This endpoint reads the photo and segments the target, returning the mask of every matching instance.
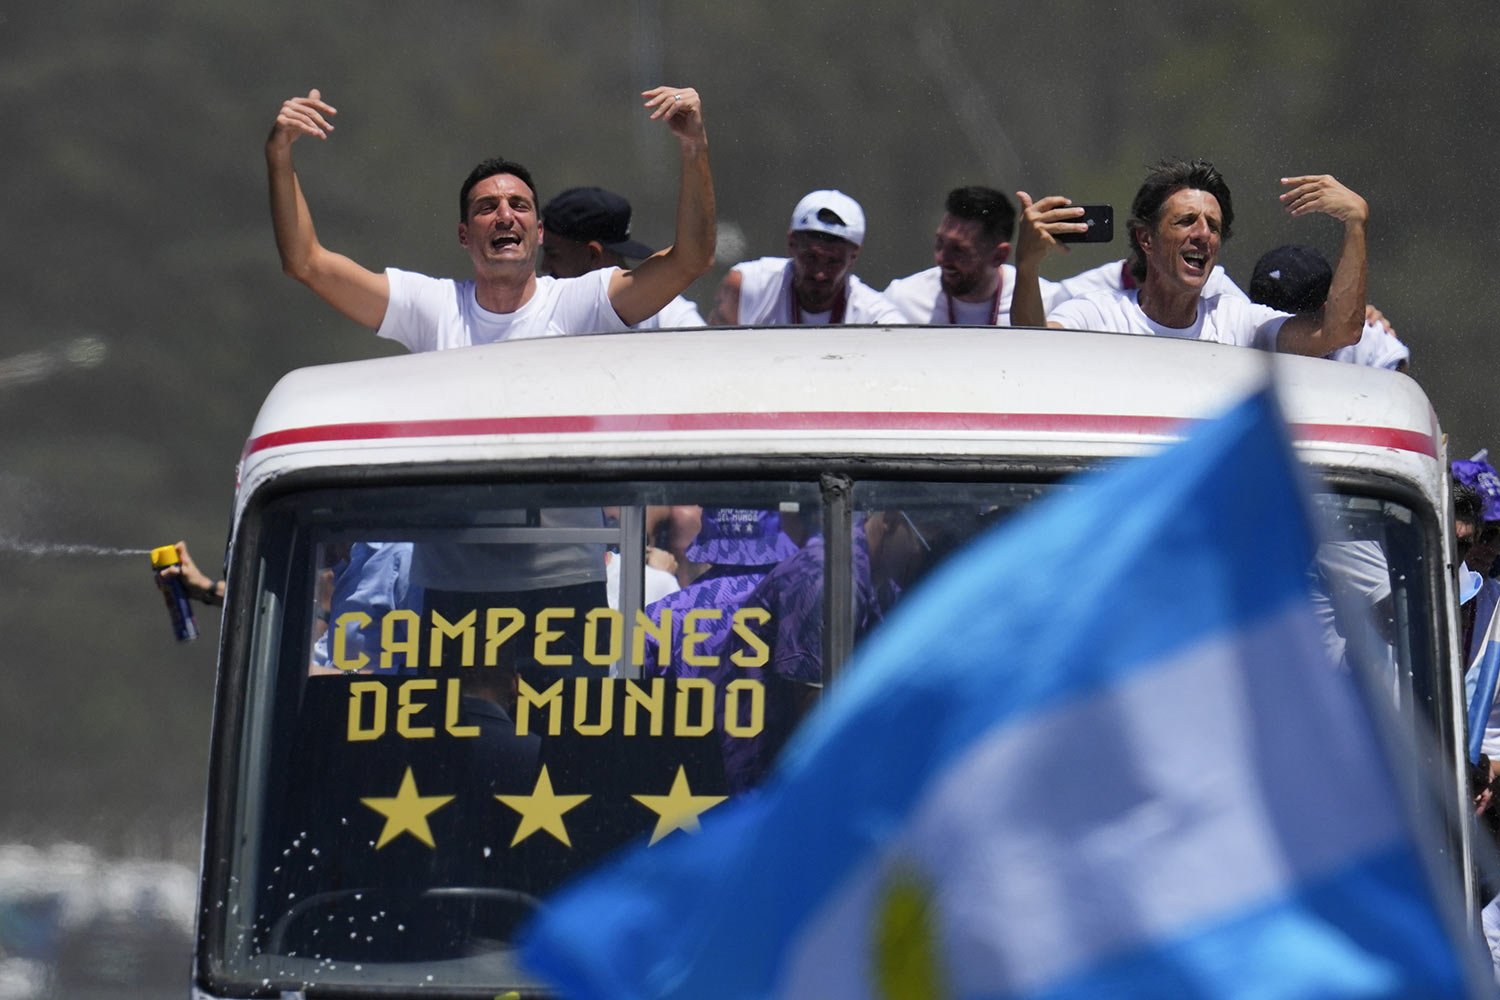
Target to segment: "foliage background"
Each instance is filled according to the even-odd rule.
[[[789,208],[810,187],[837,186],[863,201],[871,226],[859,273],[874,285],[930,265],[930,236],[948,187],[971,182],[1127,206],[1146,165],[1167,153],[1211,158],[1232,182],[1238,218],[1223,261],[1242,283],[1261,250],[1295,240],[1337,254],[1339,230],[1328,218],[1289,221],[1275,202],[1280,175],[1331,171],[1372,203],[1371,295],[1414,349],[1413,373],[1427,390],[1459,456],[1495,440],[1487,314],[1496,256],[1494,54],[1500,23],[1483,3],[1371,8],[1354,0],[1204,4],[1172,0],[858,4],[636,2],[599,6],[530,0],[229,3],[225,0],[66,0],[0,6],[0,283],[0,672],[0,731],[9,765],[0,774],[0,841],[80,840],[106,853],[196,861],[217,636],[216,612],[202,614],[203,641],[174,645],[144,556],[35,555],[42,542],[145,548],[185,537],[208,568],[219,564],[238,454],[261,397],[285,370],[397,350],[338,317],[279,272],[266,211],[261,143],[281,100],[316,85],[342,111],[328,143],[299,142],[298,164],[324,242],[366,264],[462,275],[468,266],[455,244],[455,188],[474,161],[501,153],[531,165],[545,198],[566,186],[595,182],[627,194],[636,206],[636,235],[659,245],[671,239],[675,147],[640,111],[637,92],[657,82],[696,85],[705,96],[727,260],[780,252]],[[1118,256],[1120,243],[1049,263],[1052,278]],[[722,267],[691,290],[706,313]]]

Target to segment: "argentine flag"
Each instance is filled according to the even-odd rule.
[[[522,960],[571,998],[938,998],[1451,996],[1465,993],[1466,958],[1452,942],[1395,789],[1394,773],[1355,681],[1327,666],[1305,583],[1315,546],[1284,431],[1269,393],[1252,398],[1159,455],[1121,464],[975,542],[906,599],[805,723],[762,790],[706,817],[701,832],[638,850],[559,895],[528,930]]]
[[[1488,742],[1491,750],[1500,750],[1500,721],[1492,718],[1500,672],[1500,582],[1486,577],[1475,596],[1474,627],[1475,639],[1471,642],[1470,662],[1465,679],[1468,708],[1468,760],[1477,766]]]

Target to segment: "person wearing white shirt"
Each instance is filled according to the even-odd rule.
[[[794,209],[787,237],[790,257],[765,257],[735,265],[721,282],[710,321],[715,326],[882,324],[906,324],[904,316],[885,297],[852,274],[867,232],[863,210],[853,198],[836,190],[815,190],[804,197]]]
[[[892,281],[883,293],[911,323],[925,325],[1011,326],[1011,304],[1015,283],[1015,268],[1008,263],[1016,215],[1013,205],[1001,192],[988,187],[969,186],[950,190],[934,241],[934,267]],[[1043,279],[1043,296],[1050,304],[1056,285]]]
[[[1012,306],[1013,322],[1024,325],[1038,325],[1185,337],[1321,357],[1358,343],[1364,324],[1367,275],[1365,233],[1369,209],[1364,199],[1329,175],[1307,175],[1283,178],[1282,204],[1294,218],[1313,213],[1327,214],[1344,224],[1343,249],[1323,310],[1290,315],[1225,294],[1205,295],[1206,284],[1215,267],[1222,242],[1231,236],[1233,209],[1229,186],[1208,161],[1163,160],[1151,171],[1133,201],[1128,225],[1132,250],[1132,270],[1140,284],[1131,291],[1098,292],[1065,302],[1046,314],[1037,271],[1047,252],[1060,246],[1056,235],[1084,231],[1083,209],[1060,195],[1034,201],[1024,192],[1017,192],[1023,213],[1017,239],[1017,287]]]
[[[316,90],[283,102],[265,146],[274,234],[284,273],[302,283],[346,317],[420,353],[517,339],[622,330],[657,314],[712,265],[715,245],[715,204],[701,100],[692,88],[657,87],[642,94],[651,119],[663,121],[679,143],[680,171],[675,244],[627,270],[613,266],[572,279],[537,275],[537,257],[544,236],[535,184],[526,168],[511,160],[489,159],[474,167],[460,188],[457,239],[471,261],[474,277],[459,282],[391,268],[378,273],[320,244],[293,162],[292,145],[302,137],[328,138],[336,111]],[[414,545],[409,579],[424,589],[425,609],[454,622],[478,607],[511,607],[526,613],[529,623],[542,608],[578,608],[566,641],[579,645],[584,611],[606,605],[603,547],[593,542],[494,544],[436,541]],[[536,524],[543,528],[596,528],[604,523],[600,508],[541,508]],[[527,510],[496,512],[497,524],[530,524]],[[529,648],[524,635],[515,639],[516,648]]]
[[[632,209],[630,203],[622,196],[598,187],[574,187],[561,192],[546,203],[542,211],[541,272],[556,278],[574,278],[609,267],[626,268],[630,262],[650,258],[657,251],[631,236]],[[658,313],[631,327],[637,330],[668,328],[703,327],[705,323],[696,305],[679,294]]]
[[[630,270],[614,268],[575,280],[536,275],[538,250],[543,237],[536,190],[528,170],[513,161],[494,159],[479,164],[460,187],[458,241],[470,258],[475,276],[467,281],[439,279],[397,270],[373,271],[321,245],[293,164],[292,145],[305,135],[327,140],[336,110],[316,91],[284,101],[265,145],[273,226],[284,272],[307,286],[346,317],[416,351],[453,348],[500,340],[622,329],[656,314],[711,267],[715,243],[714,198],[701,100],[692,88],[658,87],[642,93],[652,120],[664,120],[679,144],[680,172],[676,243]]]
[[[1322,308],[1332,280],[1332,269],[1323,255],[1315,248],[1297,245],[1285,245],[1266,252],[1256,263],[1250,283],[1250,297],[1252,301],[1289,313],[1311,312]],[[1331,360],[1401,371],[1406,371],[1411,351],[1395,335],[1388,322],[1374,308],[1367,308],[1367,316],[1359,342],[1326,356]]]

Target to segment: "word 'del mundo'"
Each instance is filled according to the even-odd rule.
[[[523,679],[518,680],[515,732],[520,737],[534,732],[557,737],[568,722],[571,732],[581,736],[604,736],[616,730],[627,736],[705,737],[714,732],[719,713],[718,690],[707,678],[645,679],[581,678],[559,679],[539,690]],[[480,727],[462,722],[462,685],[458,679],[412,678],[389,686],[381,680],[357,681],[350,684],[346,734],[349,742],[367,742],[392,734],[402,739],[423,740],[444,736],[462,739],[480,736]],[[763,732],[765,711],[763,683],[756,679],[740,678],[730,681],[723,689],[723,731],[731,737],[750,738]]]

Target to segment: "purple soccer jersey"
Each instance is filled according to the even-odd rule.
[[[700,619],[694,624],[694,633],[708,637],[695,643],[695,652],[706,657],[716,656],[731,635],[732,615],[764,579],[770,567],[723,566],[712,569],[686,587],[648,606],[644,612],[654,621],[659,621],[664,611],[671,611],[671,631],[666,666],[659,665],[659,643],[649,634],[644,637],[644,671],[647,676],[680,677],[705,677],[705,669],[687,663],[683,657],[684,622],[687,612],[713,608],[720,611],[720,617]]]
[[[750,627],[770,651],[765,667],[741,667],[729,658],[735,653],[750,654],[749,644],[732,634],[718,667],[710,673],[720,690],[732,680],[742,678],[762,681],[765,693],[764,727],[759,736],[739,737],[723,734],[724,760],[728,787],[736,793],[757,785],[801,717],[815,691],[822,685],[823,595],[825,552],[823,536],[812,537],[798,553],[773,569],[744,602],[744,608],[763,608],[771,617]],[[862,518],[858,518],[853,531],[853,576],[856,637],[863,636],[882,620],[884,609],[871,579],[869,551]]]

